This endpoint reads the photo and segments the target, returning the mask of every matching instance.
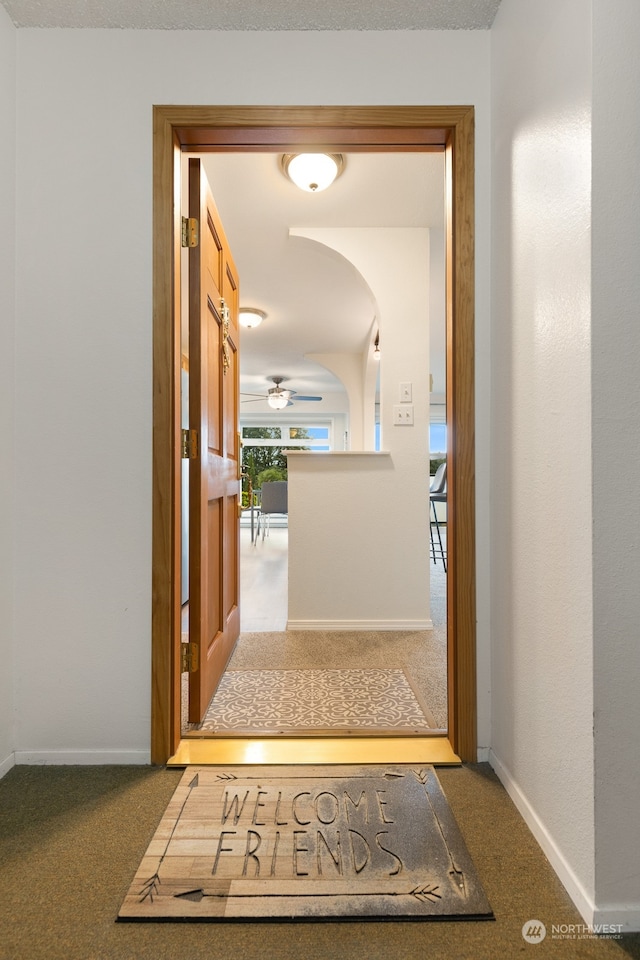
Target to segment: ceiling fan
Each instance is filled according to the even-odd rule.
[[[268,390],[266,394],[257,394],[241,393],[241,397],[250,397],[254,399],[242,399],[243,403],[255,402],[266,399],[270,407],[274,409],[283,409],[288,406],[293,404],[293,397],[296,401],[321,401],[323,397],[317,396],[306,396],[298,394],[296,391],[281,387],[281,383],[285,382],[286,378],[279,376],[273,376],[268,379],[276,385]]]

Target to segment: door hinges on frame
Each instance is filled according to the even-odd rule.
[[[197,671],[199,664],[199,649],[198,645],[192,642],[183,642],[181,645],[181,673],[187,672],[190,673]]]
[[[190,429],[182,429],[181,434],[181,455],[182,459],[196,459],[198,455],[198,434],[196,430]]]
[[[199,221],[195,218],[190,218],[182,217],[181,244],[182,247],[194,248],[198,246],[199,240]]]

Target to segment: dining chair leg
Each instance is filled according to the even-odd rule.
[[[443,567],[446,573],[446,553],[442,541],[440,527],[436,510],[436,506],[432,500],[430,504],[435,523],[439,547],[439,555],[443,562]],[[430,521],[431,534],[432,536],[432,544],[433,542],[433,535]],[[435,548],[433,553],[435,554]],[[434,563],[435,561],[435,556],[434,557]]]
[[[436,563],[436,555],[434,539],[433,532],[433,522],[430,517],[430,524],[429,522],[430,532],[430,549],[431,557],[434,563]]]

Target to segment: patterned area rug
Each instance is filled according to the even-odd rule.
[[[427,708],[419,702],[411,683],[402,669],[339,669],[311,670],[229,670],[224,674],[202,724],[192,728],[200,731],[236,734],[241,731],[268,733],[297,731],[314,732],[327,730],[412,733],[434,732],[436,725]]]

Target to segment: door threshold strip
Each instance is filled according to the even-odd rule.
[[[462,760],[455,754],[447,737],[370,737],[222,738],[182,739],[175,753],[167,762],[167,767],[183,767],[191,765],[274,765],[341,764],[414,763],[440,765],[459,765]]]

